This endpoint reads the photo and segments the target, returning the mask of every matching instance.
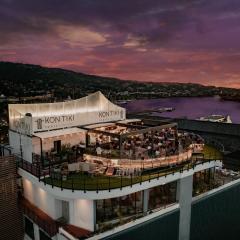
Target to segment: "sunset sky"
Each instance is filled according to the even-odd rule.
[[[234,0],[117,0],[0,0],[0,61],[9,61],[39,64],[51,67],[60,67],[86,73],[143,81],[166,82],[190,82],[221,86],[240,87],[240,0]]]

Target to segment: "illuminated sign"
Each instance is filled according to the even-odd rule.
[[[113,110],[109,111],[103,111],[99,112],[99,118],[103,118],[112,117],[120,116],[120,118],[123,118],[123,110]]]
[[[121,109],[120,110],[116,110],[100,111],[93,112],[79,113],[66,115],[54,116],[48,116],[36,118],[33,119],[34,124],[33,131],[41,131],[66,127],[78,126],[88,124],[92,124],[100,122],[110,121],[124,119],[125,117],[125,111]]]
[[[75,118],[73,114],[72,115],[68,115],[56,116],[45,117],[39,118],[35,121],[37,125],[37,129],[39,130],[43,129],[43,124],[45,125],[52,124],[67,123],[74,122]]]

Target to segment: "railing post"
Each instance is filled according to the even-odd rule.
[[[39,183],[40,181],[40,176],[41,178],[40,169],[40,165],[38,163],[38,173]]]
[[[122,173],[121,176],[121,188],[120,188],[122,191]]]
[[[53,180],[52,175],[50,175],[51,179],[51,184],[53,189]]]
[[[132,173],[131,175],[131,188],[132,186]]]
[[[142,183],[142,173],[141,171],[140,180],[140,186]]]
[[[72,188],[72,192],[74,192],[74,188],[73,179],[73,177],[71,181]]]
[[[62,173],[61,175],[61,190],[63,190],[63,185],[62,184],[63,182],[62,177]]]
[[[99,188],[98,183],[98,176],[97,179],[97,188],[96,192],[98,193]]]
[[[110,175],[108,178],[109,190],[110,193]]]
[[[44,185],[46,185],[45,175],[45,171],[44,174]]]
[[[40,166],[38,164],[37,167],[38,180],[40,183]]]
[[[84,175],[84,193],[86,193],[86,179]]]

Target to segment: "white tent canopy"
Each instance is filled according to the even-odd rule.
[[[76,100],[64,102],[51,103],[29,104],[9,104],[9,115],[10,129],[23,133],[27,134],[31,134],[35,132],[78,126],[86,125],[105,122],[124,120],[126,117],[126,111],[125,109],[114,104],[107,99],[102,93],[98,91],[85,97]]]

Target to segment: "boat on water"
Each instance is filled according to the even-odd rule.
[[[200,117],[199,119],[196,120],[205,121],[215,122],[224,123],[232,123],[232,121],[230,115],[225,116],[221,115],[213,115],[215,114],[204,117]]]
[[[165,107],[161,108],[158,108],[158,111],[161,112],[171,112],[175,110],[175,108],[171,107]]]
[[[128,103],[132,101],[133,100],[119,100],[115,102],[117,103],[115,104],[118,104],[123,105]]]

